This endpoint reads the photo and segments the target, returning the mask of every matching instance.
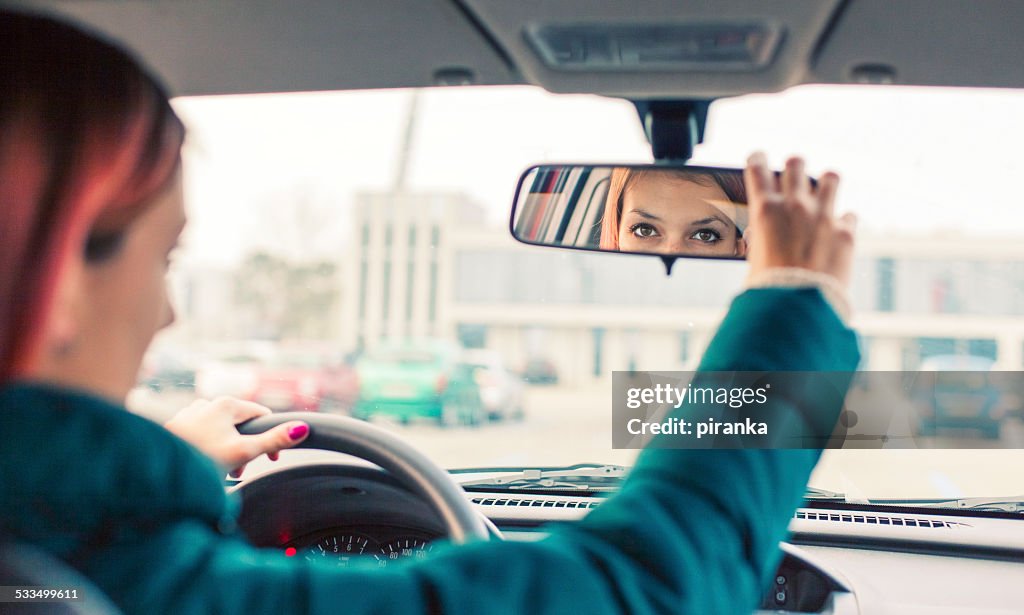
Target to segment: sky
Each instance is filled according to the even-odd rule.
[[[836,208],[859,214],[862,232],[876,234],[953,234],[973,242],[990,235],[1020,235],[1024,228],[1024,202],[1017,184],[1024,175],[1024,91],[1016,90],[849,86],[802,86],[782,93],[723,99],[712,104],[704,143],[697,149],[693,163],[739,166],[757,148],[777,167],[793,153],[805,156],[812,175],[831,168],[843,177]],[[392,188],[413,91],[407,90],[178,98],[173,103],[190,129],[185,155],[186,193],[191,220],[184,251],[188,263],[228,267],[253,250],[263,248],[282,253],[331,254],[348,240],[347,213],[356,192]],[[507,218],[518,176],[530,165],[541,162],[647,162],[652,158],[635,109],[626,101],[586,95],[552,95],[535,87],[436,88],[420,92],[408,166],[408,189],[465,193],[483,206],[496,224]],[[291,220],[295,210],[321,221],[313,231]]]

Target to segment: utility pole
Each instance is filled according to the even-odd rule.
[[[413,141],[420,94],[419,89],[413,91],[406,114],[404,130],[402,137],[393,187],[394,193],[401,193],[405,191],[409,162],[413,147]]]

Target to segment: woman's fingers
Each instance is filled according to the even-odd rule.
[[[830,217],[834,215],[834,202],[839,183],[839,176],[833,172],[825,172],[818,182],[817,193],[817,197],[819,209],[819,214],[826,217]]]
[[[852,268],[852,253],[856,219],[851,214],[837,219],[834,214],[839,178],[835,173],[825,173],[815,187],[810,184],[803,159],[796,157],[789,158],[777,182],[769,171],[763,154],[757,153],[750,157],[744,173],[750,208],[750,222],[743,238],[748,241],[746,254],[751,276],[757,276],[760,272],[777,267],[794,267],[831,274],[847,285]]]
[[[263,433],[249,436],[242,436],[246,450],[246,454],[251,459],[263,454],[271,454],[276,455],[281,450],[291,448],[305,440],[309,434],[309,427],[306,423],[299,421],[293,421],[278,426]]]
[[[757,215],[766,197],[776,192],[775,182],[772,174],[768,169],[766,157],[762,152],[756,152],[748,158],[747,165],[744,171],[745,181],[748,193],[748,204],[751,208],[751,215]]]
[[[235,425],[250,419],[270,414],[271,410],[256,403],[224,397],[213,401],[197,400],[165,423],[165,427],[209,456],[226,469],[234,468],[230,475],[238,476],[249,461],[265,453],[273,460],[277,459],[279,451],[292,447],[306,439],[309,433],[309,425],[300,421],[291,421],[261,434],[251,435],[241,435]]]
[[[805,163],[801,157],[792,157],[787,160],[781,179],[783,198],[788,203],[808,209],[813,212],[817,211],[817,205],[810,196],[811,192],[809,180],[805,172]]]
[[[268,415],[272,413],[270,409],[254,402],[227,397],[220,397],[208,403],[207,410],[219,412],[224,411],[230,416],[233,423],[237,424],[255,418]]]
[[[854,244],[856,232],[857,219],[854,213],[847,213],[836,219],[832,240],[834,246],[833,253],[833,259],[829,267],[829,272],[837,278],[845,287],[850,282],[853,264]]]

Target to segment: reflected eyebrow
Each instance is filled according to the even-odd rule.
[[[657,216],[642,209],[634,208],[630,210],[630,213],[635,213],[646,219],[656,220],[660,221],[662,219]]]
[[[729,223],[717,216],[713,216],[690,222],[690,226],[708,224],[713,222],[717,222],[728,225]]]

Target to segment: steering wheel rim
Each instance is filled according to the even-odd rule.
[[[297,448],[308,448],[332,451],[351,455],[375,464],[389,472],[405,486],[421,497],[439,514],[452,542],[460,544],[475,540],[488,540],[490,534],[480,515],[466,498],[463,491],[450,475],[423,454],[397,436],[367,422],[349,417],[324,415],[310,412],[291,412],[284,414],[274,414],[250,420],[238,425],[238,431],[244,435],[255,435],[287,422],[301,420],[310,426],[310,434]]]

